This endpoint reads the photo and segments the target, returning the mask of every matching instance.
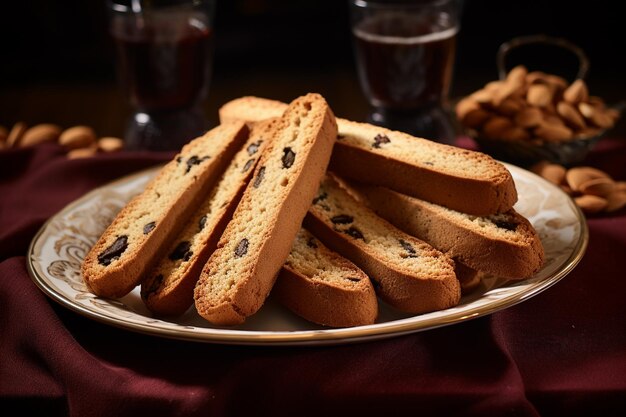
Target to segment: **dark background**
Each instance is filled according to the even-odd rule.
[[[114,47],[107,31],[107,14],[104,0],[70,0],[62,1],[26,0],[3,5],[3,18],[0,27],[0,125],[9,126],[21,119],[29,123],[53,122],[64,125],[82,123],[92,124],[105,134],[119,134],[129,109],[116,83]],[[218,0],[215,24],[216,46],[212,84],[206,107],[211,118],[215,118],[217,108],[226,101],[242,95],[255,95],[284,100],[289,100],[308,91],[315,91],[325,95],[337,114],[347,117],[360,118],[368,108],[359,88],[352,53],[347,0]],[[495,59],[499,45],[515,37],[541,33],[567,39],[581,47],[588,55],[591,65],[587,80],[592,94],[603,96],[610,104],[624,99],[626,90],[623,75],[626,71],[622,56],[626,48],[620,2],[609,2],[466,0],[461,21],[451,96],[456,97],[469,93],[498,76]],[[577,62],[565,54],[534,54],[523,61],[532,69],[548,69],[572,79],[577,69]]]

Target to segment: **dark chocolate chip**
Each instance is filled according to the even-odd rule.
[[[177,163],[181,163],[182,161],[182,156],[178,156],[176,159]]]
[[[282,162],[283,168],[290,168],[293,164],[294,163],[296,154],[294,153],[290,147],[285,147],[283,150],[284,153],[282,157]]]
[[[390,140],[386,135],[382,134],[378,134],[374,139],[373,147],[376,148],[381,148],[382,143],[383,144],[390,143]]]
[[[162,283],[164,279],[164,277],[161,273],[154,278],[154,279],[150,285],[150,286],[145,292],[144,294],[142,291],[142,298],[146,299],[150,294],[154,293],[160,288]]]
[[[240,257],[244,256],[247,252],[248,251],[249,241],[245,238],[243,238],[236,247],[235,250],[235,255],[236,257]]]
[[[311,247],[309,248],[314,248],[314,249],[318,248],[318,245],[316,243],[314,238],[309,238],[307,242],[307,246]]]
[[[250,158],[245,164],[241,172],[244,173],[250,169],[254,163],[255,159],[254,158]]]
[[[321,201],[326,199],[328,195],[326,192],[321,193],[321,194],[314,198],[312,203],[315,204],[316,204]]]
[[[152,222],[150,222],[144,225],[143,230],[143,234],[146,235],[152,231],[155,228],[156,224],[154,221]]]
[[[496,221],[494,222],[497,227],[500,228],[511,231],[515,231],[517,228],[517,224],[515,223],[502,220],[500,221]]]
[[[187,168],[186,172],[187,174],[194,165],[198,165],[204,161],[210,158],[209,156],[199,157],[195,155],[192,155],[187,161]]]
[[[253,184],[254,188],[258,188],[260,185],[264,177],[265,169],[265,167],[264,166],[259,169],[259,170]]]
[[[346,277],[347,280],[354,282],[360,282],[361,280],[360,278],[356,277]]]
[[[203,230],[206,224],[207,219],[207,215],[205,213],[199,220],[199,231]]]
[[[356,239],[360,239],[364,240],[364,237],[360,230],[353,226],[352,226],[345,230],[345,233]]]
[[[341,214],[335,216],[331,218],[332,223],[337,224],[349,224],[353,222],[354,221],[353,217],[345,214]]]
[[[189,241],[183,241],[178,244],[174,250],[169,256],[169,260],[178,260],[182,259],[187,262],[193,254],[193,252],[189,250],[191,245]]]
[[[408,254],[409,259],[410,258],[415,258],[417,257],[417,253],[413,246],[408,242],[402,239],[399,239],[399,242],[403,248]]]
[[[97,256],[98,260],[101,265],[108,266],[114,260],[119,258],[123,252],[127,249],[128,243],[128,236],[122,235],[117,238],[114,243]]]
[[[247,151],[250,156],[254,154],[258,151],[259,147],[262,142],[262,140],[260,140],[255,143],[250,144],[247,148]]]

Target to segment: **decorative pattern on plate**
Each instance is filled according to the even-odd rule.
[[[84,283],[80,271],[80,265],[88,251],[117,213],[133,196],[140,192],[158,171],[158,167],[116,181],[93,191],[66,207],[46,223],[32,241],[29,251],[28,266],[32,278],[45,294],[61,304],[83,315],[108,324],[134,331],[165,337],[199,341],[239,344],[336,344],[390,337],[456,323],[502,310],[525,300],[546,289],[561,279],[577,265],[586,250],[588,234],[584,216],[568,196],[555,186],[526,170],[506,164],[516,182],[519,198],[515,208],[530,220],[540,235],[546,254],[546,263],[540,272],[530,279],[514,282],[495,277],[486,277],[478,290],[462,298],[459,305],[445,310],[414,316],[399,313],[381,302],[378,322],[368,326],[339,329],[324,328],[305,321],[273,302],[271,295],[263,308],[243,325],[232,328],[213,327],[199,316],[193,307],[181,317],[167,319],[153,318],[141,300],[138,288],[126,296],[117,300],[100,298],[89,292]]]

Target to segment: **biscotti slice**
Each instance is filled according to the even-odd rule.
[[[156,176],[139,195],[135,196],[118,214],[87,255],[82,265],[82,274],[85,282],[92,292],[99,296],[116,298],[124,296],[139,284],[145,273],[162,253],[169,241],[180,228],[181,220],[189,217],[221,174],[236,151],[242,146],[248,135],[248,129],[244,123],[234,122],[220,125],[185,145],[177,156],[163,167]]]
[[[337,118],[339,137],[333,152],[329,169],[343,177],[374,185],[379,185],[469,214],[482,215],[506,212],[517,202],[517,192],[511,174],[505,166],[486,154],[439,143],[365,123],[359,123]],[[248,96],[233,100],[222,106],[219,111],[220,120],[241,120],[251,123],[279,115],[286,105],[278,101]]]
[[[356,200],[329,175],[322,184],[304,221],[304,226],[327,246],[350,260],[363,269],[373,282],[377,294],[390,305],[402,311],[412,313],[424,313],[444,309],[458,304],[460,297],[460,286],[454,272],[454,263],[448,256],[422,241],[401,231]]]
[[[216,249],[203,269],[194,293],[195,305],[199,314],[211,323],[222,325],[232,325],[241,323],[261,307],[269,293],[284,262],[327,167],[337,131],[335,118],[324,98],[317,94],[308,94],[293,101],[280,119],[270,144],[262,156],[238,206]]]
[[[481,217],[459,212],[422,200],[405,195],[385,188],[352,183],[353,189],[358,192],[363,202],[384,218],[406,232],[428,242],[435,247],[472,268],[489,274],[509,279],[522,279],[530,277],[542,267],[544,260],[544,251],[539,235],[527,219],[512,209],[505,213]]]
[[[290,253],[281,271],[272,291],[272,295],[282,304],[298,315],[312,322],[331,327],[347,327],[374,324],[378,313],[378,302],[372,283],[364,272],[350,261],[327,248],[308,231],[302,227],[295,240]]]
[[[147,308],[158,315],[181,315],[193,304],[193,290],[203,267],[216,246],[242,195],[253,173],[259,157],[269,141],[276,119],[271,119],[255,125],[248,140],[234,157],[226,171],[201,205],[191,217],[184,229],[172,242],[160,262],[148,275],[141,285],[141,296]]]

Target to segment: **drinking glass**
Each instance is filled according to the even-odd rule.
[[[206,98],[212,70],[213,48],[213,24],[215,0],[109,0],[110,32],[115,42],[117,51],[118,77],[134,110],[124,135],[128,149],[177,150],[190,140],[204,133],[208,127],[208,121],[202,109],[202,101]]]
[[[376,0],[349,0],[352,35],[358,73],[362,89],[372,108],[368,118],[371,123],[431,139],[445,142],[452,141],[456,133],[447,110],[448,95],[452,80],[457,35],[459,28],[460,0],[415,0],[411,1],[395,0],[390,1]]]

